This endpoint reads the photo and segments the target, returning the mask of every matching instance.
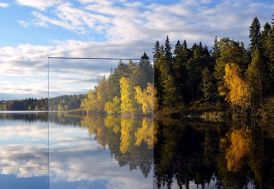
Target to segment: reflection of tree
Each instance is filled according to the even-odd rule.
[[[220,137],[220,142],[219,144],[220,148],[220,152],[218,153],[216,161],[217,165],[217,186],[220,188],[243,188],[247,187],[248,183],[250,182],[251,174],[250,169],[245,161],[250,151],[251,143],[252,142],[250,132],[252,131],[245,126],[243,127],[240,126],[236,129],[232,129],[227,132],[224,136]]]
[[[104,120],[105,127],[111,129],[113,129],[111,130],[115,133],[119,133],[121,128],[120,129],[120,124],[121,120],[118,118],[114,116],[108,115]]]
[[[94,134],[98,143],[102,145],[105,148],[107,144],[106,128],[104,127],[104,123],[103,119],[98,119],[95,117],[89,116],[85,116],[81,121],[81,125],[86,126],[88,129],[89,134],[92,135]]]
[[[158,121],[153,123],[151,119],[137,120],[123,119],[119,117],[111,116],[104,117],[96,116],[91,116],[83,117],[74,115],[58,114],[52,113],[50,117],[49,121],[61,126],[72,125],[86,127],[90,135],[95,136],[99,144],[109,148],[112,157],[116,159],[120,166],[128,166],[131,170],[136,169],[140,170],[144,176],[148,175],[152,168],[152,163],[154,163],[155,184],[160,188],[165,184],[165,188],[170,188],[174,182],[181,188],[190,188],[190,181],[204,188],[214,177],[216,181],[216,188],[247,188],[248,184],[254,182],[255,188],[269,189],[274,188],[274,136],[271,125],[267,127],[253,123],[241,123],[239,120],[231,129],[231,125],[225,124],[216,124],[204,122],[166,119]],[[25,120],[26,122],[39,121],[46,121],[48,114],[31,114],[23,115],[19,114],[7,115],[3,114],[0,119],[6,119]],[[121,152],[120,147],[122,142],[121,137],[122,132],[128,133],[125,142],[129,144],[126,151]],[[155,143],[154,150],[151,145],[152,138]],[[124,126],[122,131],[121,123]],[[153,134],[156,134],[156,141]],[[154,161],[153,160],[153,151],[154,153]]]
[[[121,137],[120,150],[123,154],[124,153],[128,152],[129,148],[132,143],[131,140],[132,142],[132,132],[133,128],[134,120],[130,119],[121,119]]]
[[[234,129],[230,134],[229,139],[230,145],[227,150],[226,152],[227,166],[228,171],[232,171],[235,172],[239,171],[242,165],[242,162],[244,158],[249,153],[250,149],[251,142],[249,137],[250,131],[242,128],[240,129]]]
[[[192,127],[186,122],[179,122],[175,120],[164,120],[159,122],[158,141],[155,147],[155,154],[154,158],[155,164],[155,182],[158,188],[165,186],[170,189],[175,177],[177,181],[177,185],[181,188],[186,187],[188,189],[191,181],[203,187],[208,183],[213,175],[215,168],[214,159],[206,157],[206,155],[214,157],[214,151],[216,155],[216,148],[215,137],[218,133],[214,131],[208,126],[208,131],[212,136],[206,138],[203,130],[196,129]],[[213,154],[209,154],[210,151]]]
[[[155,123],[153,120],[149,120],[145,118],[144,118],[142,122],[142,127],[138,128],[135,134],[136,140],[135,145],[140,146],[142,142],[146,143],[147,144],[149,149],[152,149],[156,140],[156,136],[157,130]]]
[[[155,168],[155,183],[157,188],[171,188],[174,181],[181,188],[190,188],[190,181],[203,188],[214,178],[216,182],[216,188],[234,188],[238,189],[247,188],[249,183],[253,183],[258,188],[273,188],[274,178],[274,153],[273,149],[274,143],[274,139],[268,136],[262,134],[262,128],[256,126],[250,127],[245,126],[250,124],[239,122],[233,127],[238,129],[228,129],[232,127],[224,123],[217,125],[211,124],[204,122],[190,121],[184,120],[180,122],[175,120],[159,120],[159,127],[157,136],[158,140],[155,146],[154,162]]]
[[[273,148],[274,144],[274,137],[270,135],[260,128],[255,128],[253,132],[252,133],[252,137],[254,138],[252,147],[249,159],[249,165],[254,175],[255,181],[257,188],[274,188],[274,152]]]
[[[136,119],[122,118],[114,116],[108,116],[104,117],[100,116],[90,116],[83,117],[81,121],[81,125],[87,127],[90,135],[95,135],[98,142],[100,144],[104,147],[108,145],[111,154],[118,162],[120,166],[128,165],[131,170],[136,169],[140,169],[145,176],[147,176],[151,170],[153,158],[153,145],[152,141],[154,141],[152,134],[154,134],[153,127],[154,127],[153,122],[148,120],[144,121]],[[141,141],[138,137],[142,138]],[[135,142],[139,139],[138,143]]]

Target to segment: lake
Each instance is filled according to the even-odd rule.
[[[274,126],[269,123],[264,123],[253,120],[243,120],[220,122],[207,122],[200,120],[191,120],[165,119],[154,121],[149,118],[130,119],[108,116],[104,117],[98,116],[88,116],[70,115],[54,113],[49,116],[45,113],[1,113],[0,118],[0,177],[1,189],[87,189],[155,189],[206,188],[210,189],[225,188],[272,188],[274,184]]]

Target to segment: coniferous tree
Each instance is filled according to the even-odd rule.
[[[210,100],[213,99],[215,93],[214,92],[215,89],[214,88],[213,78],[211,73],[210,72],[206,66],[202,72],[202,82],[201,89],[203,93],[204,97],[206,100]]]
[[[248,68],[247,72],[247,76],[250,83],[252,99],[253,102],[255,103],[259,101],[262,105],[263,91],[264,81],[264,77],[263,60],[259,49],[257,48],[256,48],[252,56],[252,61]]]
[[[186,63],[187,59],[186,55],[185,48],[180,42],[179,39],[176,45],[175,44],[174,55],[174,61],[173,66],[174,74],[174,78],[177,82],[175,83],[176,87],[177,98],[177,102],[182,103],[183,103],[183,97],[184,93],[183,89],[184,85],[184,81],[186,74]],[[186,45],[185,43],[184,45]]]
[[[172,48],[170,44],[169,38],[167,35],[164,48],[165,57],[167,61],[168,64],[171,64],[172,62],[172,51],[171,53]]]
[[[164,48],[164,52],[159,61],[160,63],[160,72],[162,91],[162,103],[167,106],[171,106],[175,104],[176,102],[176,89],[175,82],[173,74],[172,65],[172,60],[173,60],[172,56],[171,47],[168,36],[167,36]]]
[[[153,57],[154,67],[154,82],[155,86],[157,89],[157,94],[158,104],[160,105],[162,104],[163,92],[161,82],[161,77],[160,70],[161,64],[160,59],[162,55],[161,47],[159,41],[156,41],[154,47]]]
[[[253,52],[257,49],[261,50],[261,40],[260,23],[257,17],[256,16],[253,20],[253,21],[250,27],[250,35],[249,33],[250,43],[251,41],[250,46],[251,52]]]
[[[262,51],[264,54],[265,58],[269,57],[268,47],[267,46],[269,38],[270,40],[271,30],[271,26],[268,22],[264,25],[264,29],[261,33],[262,50]]]
[[[218,89],[222,91],[224,86],[224,82],[225,68],[226,64],[233,63],[238,65],[240,69],[241,73],[244,73],[248,64],[247,62],[249,61],[246,56],[246,52],[243,46],[241,46],[239,42],[236,42],[227,38],[222,38],[218,43],[218,47],[220,51],[219,57],[216,60],[216,64],[214,67],[214,76],[217,81],[217,85]]]
[[[270,93],[273,94],[274,94],[273,90],[274,86],[274,19],[273,17],[271,24],[272,24],[271,29],[270,36],[267,43],[269,55],[270,62],[269,60],[268,65],[269,76],[268,80],[269,78],[270,88],[269,86],[270,90]],[[274,18],[274,15],[273,16]]]

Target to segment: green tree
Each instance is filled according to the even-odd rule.
[[[270,35],[267,43],[269,55],[269,59],[270,61],[268,63],[268,67],[267,67],[269,74],[267,75],[269,75],[268,79],[269,79],[270,86],[269,87],[271,95],[273,95],[274,94],[273,90],[274,86],[274,18],[273,18],[271,23],[272,23]]]
[[[147,83],[152,83],[153,81],[154,74],[153,72],[153,68],[149,59],[149,58],[146,53],[144,53],[141,58],[140,63],[139,61],[138,65],[132,65],[132,73],[130,77],[130,81],[133,86],[141,86],[142,90],[143,89],[147,86]]]
[[[252,56],[252,61],[248,68],[247,72],[247,76],[251,87],[253,103],[254,101],[256,104],[257,99],[259,100],[262,105],[263,97],[263,87],[264,75],[263,64],[263,60],[259,49],[257,48],[256,48]]]
[[[246,56],[246,52],[243,46],[241,46],[239,42],[236,42],[227,38],[223,38],[218,41],[217,45],[219,50],[219,56],[216,60],[216,64],[214,67],[214,76],[217,81],[218,88],[219,92],[223,90],[224,86],[224,82],[225,68],[226,64],[233,63],[237,64],[239,67],[241,73],[244,73],[248,64],[249,60]]]
[[[250,35],[249,33],[250,43],[251,41],[250,46],[251,52],[253,52],[257,49],[261,50],[261,37],[260,26],[261,28],[259,20],[257,17],[255,17],[252,22],[251,26],[250,27]]]
[[[185,40],[184,41],[182,45],[179,39],[175,46],[174,53],[174,61],[173,65],[174,75],[174,79],[176,80],[175,85],[176,85],[177,101],[178,103],[182,103],[184,102],[183,100],[185,96],[185,91],[184,91],[186,83],[185,84],[185,79],[187,74],[186,65],[190,55],[189,50],[187,47],[187,44]]]
[[[201,89],[203,92],[204,98],[208,100],[213,99],[215,93],[214,89],[215,91],[213,80],[212,74],[209,71],[207,67],[202,71],[202,84]]]
[[[161,47],[159,41],[156,41],[154,47],[153,57],[154,67],[154,82],[155,86],[157,89],[157,98],[158,104],[162,105],[163,92],[161,82],[161,75],[160,70],[161,64],[160,59],[163,55],[163,51],[161,51]]]

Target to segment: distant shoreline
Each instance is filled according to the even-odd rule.
[[[0,111],[0,114],[12,113],[16,114],[17,113],[44,113],[55,112],[53,111],[25,111],[17,110],[13,110],[11,111]]]

